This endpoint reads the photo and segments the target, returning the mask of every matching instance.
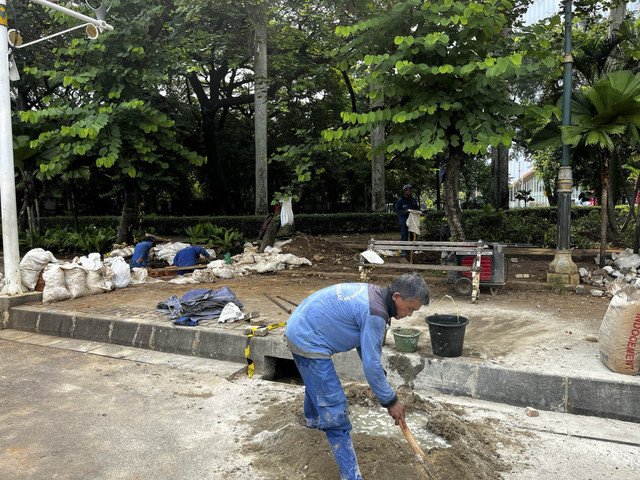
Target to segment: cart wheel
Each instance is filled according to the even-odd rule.
[[[498,293],[498,287],[489,287],[490,292],[491,296],[496,296]]]
[[[457,294],[464,296],[469,296],[472,292],[473,288],[472,286],[472,282],[469,278],[465,277],[460,277],[455,283],[454,288]]]

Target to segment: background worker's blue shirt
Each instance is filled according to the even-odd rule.
[[[148,266],[148,256],[149,252],[153,245],[152,241],[143,241],[136,244],[133,255],[131,261],[131,268],[140,268]],[[137,261],[140,259],[140,262]]]
[[[366,378],[373,391],[383,405],[392,402],[396,396],[387,380],[380,362],[386,324],[392,314],[390,310],[390,294],[389,289],[363,283],[350,283],[331,286],[314,293],[298,306],[287,322],[286,337],[293,346],[292,352],[310,358],[328,356],[356,348],[361,357]]]
[[[197,246],[191,246],[178,251],[174,258],[173,263],[174,266],[182,267],[191,266],[195,266],[200,255],[210,258],[209,254],[204,248]]]

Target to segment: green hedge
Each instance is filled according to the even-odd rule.
[[[517,208],[498,212],[486,207],[484,209],[463,211],[467,238],[555,247],[556,243],[556,224],[557,212],[555,207],[539,208]],[[296,214],[294,230],[311,235],[322,235],[346,233],[386,233],[399,231],[396,213],[343,213],[339,214]],[[160,236],[186,236],[185,228],[209,222],[218,227],[238,230],[248,239],[255,239],[264,220],[263,216],[196,216],[174,217],[153,215],[143,217],[140,228],[144,230],[152,230]],[[572,245],[582,248],[594,247],[599,240],[600,207],[571,207]],[[443,211],[427,210],[422,218],[422,240],[446,240],[442,235],[442,228],[447,226]],[[92,226],[100,228],[117,227],[120,218],[115,216],[85,216],[78,219],[81,228]],[[73,218],[69,216],[41,218],[41,229],[60,227],[73,227]],[[609,239],[612,243],[627,247],[631,246],[633,231],[632,224],[621,237]],[[622,205],[616,209],[620,224],[629,208]]]
[[[346,214],[295,214],[295,230],[312,235],[367,232],[378,233],[398,230],[397,216],[393,213],[348,213]],[[180,217],[158,216],[144,216],[140,225],[141,230],[148,230],[153,228],[155,233],[161,236],[186,236],[185,229],[203,223],[209,222],[218,227],[234,228],[241,232],[244,236],[251,239],[257,237],[260,228],[264,221],[264,216],[196,216]],[[80,228],[91,226],[99,227],[118,226],[119,217],[113,216],[83,216],[77,218]],[[42,217],[40,224],[42,229],[61,227],[73,228],[74,222],[73,217],[68,216]]]

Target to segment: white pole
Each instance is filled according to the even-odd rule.
[[[0,194],[2,225],[2,236],[6,284],[1,293],[7,295],[22,295],[21,278],[19,264],[20,260],[18,234],[13,147],[8,52],[8,36],[6,0],[0,0]]]

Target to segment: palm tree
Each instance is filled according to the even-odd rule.
[[[626,140],[636,150],[640,142],[640,75],[627,70],[608,73],[591,86],[574,92],[572,99],[572,125],[561,127],[563,142],[572,145],[586,147],[587,159],[599,163],[602,186],[601,205],[600,266],[604,266],[607,236],[608,216],[607,212],[609,169],[611,157],[618,146]]]

